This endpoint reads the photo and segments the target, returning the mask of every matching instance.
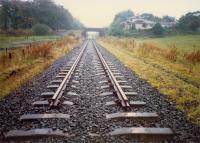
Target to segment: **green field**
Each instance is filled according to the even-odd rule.
[[[24,36],[15,37],[13,36],[6,36],[0,35],[0,48],[8,48],[17,47],[26,46],[28,44],[35,42],[50,41],[55,40],[61,38],[61,36],[32,36],[28,37],[28,39]]]
[[[171,47],[173,44],[178,48],[181,50],[188,51],[195,50],[193,49],[198,50],[196,49],[200,50],[200,35],[186,35],[184,36],[175,36],[160,38],[151,38],[137,39],[138,42],[154,42],[165,48]]]

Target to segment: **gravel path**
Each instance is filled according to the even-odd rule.
[[[124,77],[124,79],[128,81],[127,85],[131,85],[138,95],[130,98],[132,100],[138,100],[147,102],[147,107],[143,108],[135,108],[131,111],[140,111],[157,112],[162,119],[158,122],[132,121],[128,120],[113,122],[106,120],[105,115],[107,113],[113,113],[123,111],[123,109],[118,106],[109,107],[104,104],[107,102],[116,100],[116,97],[112,96],[98,96],[106,90],[100,89],[101,84],[98,82],[103,80],[101,76],[97,75],[97,65],[99,64],[99,60],[91,42],[87,48],[76,71],[76,77],[72,78],[79,83],[71,83],[64,94],[64,99],[72,102],[76,105],[70,106],[64,106],[58,110],[49,110],[46,108],[36,108],[32,106],[32,102],[42,100],[39,96],[42,92],[47,91],[46,86],[49,85],[50,81],[54,79],[56,75],[62,67],[69,65],[75,60],[81,48],[76,48],[69,54],[55,62],[54,64],[41,74],[36,77],[18,90],[10,95],[0,102],[1,113],[0,114],[0,128],[1,134],[0,139],[0,143],[4,143],[2,134],[12,129],[26,129],[46,127],[52,128],[53,127],[65,130],[71,135],[67,138],[51,138],[32,141],[27,141],[27,143],[33,142],[36,143],[68,143],[86,142],[90,143],[99,142],[122,143],[127,142],[137,142],[136,140],[127,138],[115,138],[106,136],[107,133],[119,127],[140,127],[141,125],[147,127],[170,127],[177,133],[172,140],[167,140],[164,142],[193,143],[198,143],[200,140],[200,129],[191,124],[186,118],[183,113],[176,109],[174,105],[166,100],[165,97],[143,80],[139,79],[137,75],[125,66],[104,48],[100,48],[101,53],[103,54],[107,61],[112,62],[115,67],[117,67]],[[20,122],[19,117],[24,114],[31,113],[59,113],[57,112],[65,113],[70,115],[70,119],[66,120],[42,120],[31,122]],[[69,91],[78,94],[76,95],[69,95]]]

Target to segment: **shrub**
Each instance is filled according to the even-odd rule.
[[[35,25],[34,25],[32,29],[34,34],[37,35],[42,35],[40,36],[45,35],[46,35],[50,33],[51,29],[50,27],[44,24],[37,24]]]
[[[153,33],[156,35],[163,35],[164,34],[164,30],[160,23],[157,23],[157,25],[156,23],[152,29]]]

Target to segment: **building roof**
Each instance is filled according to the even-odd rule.
[[[137,18],[133,19],[133,17],[131,20],[131,17],[128,21],[132,23],[139,24],[147,23],[150,24],[155,24],[156,22],[151,21],[140,18]]]

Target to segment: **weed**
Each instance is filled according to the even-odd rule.
[[[193,63],[191,64],[196,64],[196,63],[200,62],[200,50],[196,50],[196,51],[189,52],[184,54],[184,56],[188,62]]]
[[[184,56],[187,62],[188,60],[189,63],[189,73],[191,73],[192,72],[195,65],[200,62],[200,50],[196,50],[196,51],[189,52],[185,52]]]
[[[172,62],[176,62],[178,57],[178,53],[179,55],[178,50],[174,44],[172,48],[169,48],[168,52],[166,52],[166,56],[165,54],[166,59]]]

